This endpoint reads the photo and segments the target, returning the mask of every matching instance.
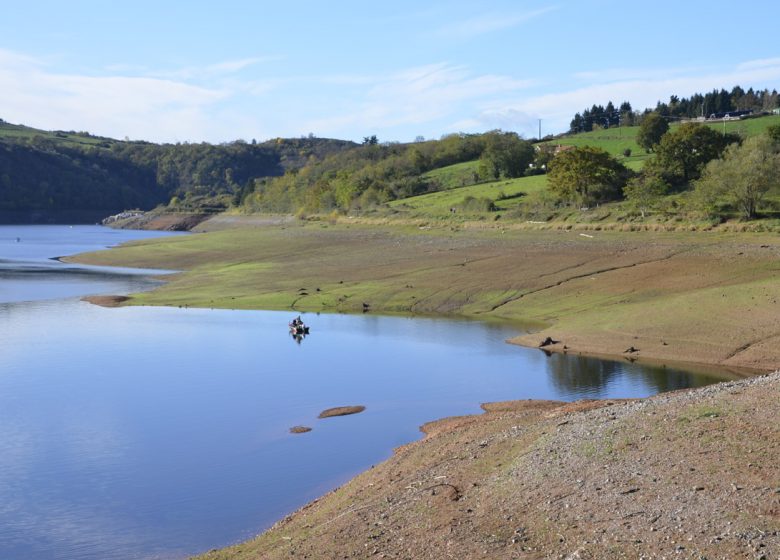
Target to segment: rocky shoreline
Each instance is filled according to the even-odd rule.
[[[709,558],[773,559],[780,555],[780,374],[776,373],[631,401],[583,401],[572,403],[525,401],[486,404],[482,415],[446,419],[425,425],[426,438],[399,448],[393,457],[284,519],[255,540],[202,556],[209,559],[244,558],[494,558],[498,559]]]

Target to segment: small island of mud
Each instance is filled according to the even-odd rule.
[[[312,428],[307,426],[294,426],[289,429],[289,433],[295,434],[299,434],[306,433],[312,431]]]
[[[120,307],[124,302],[128,301],[131,297],[120,295],[93,295],[83,297],[82,300],[99,306],[111,308]]]
[[[319,419],[339,416],[343,416],[347,415],[356,414],[364,411],[366,407],[364,406],[344,406],[342,407],[338,407],[327,409],[321,412],[318,417]]]

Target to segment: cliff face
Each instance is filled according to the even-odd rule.
[[[485,415],[447,419],[424,426],[427,438],[402,448],[390,459],[278,523],[254,541],[206,554],[203,558],[539,558],[780,558],[780,372],[769,375],[634,401],[598,401],[571,403],[528,401],[485,404]]]

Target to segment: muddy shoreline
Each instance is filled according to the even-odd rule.
[[[774,373],[636,401],[588,401],[568,404],[532,401],[487,404],[483,415],[444,419],[424,425],[425,438],[400,448],[393,457],[284,519],[255,540],[204,555],[208,558],[641,558],[778,558],[780,549],[780,374]],[[344,312],[374,312],[435,314],[512,322],[523,317],[548,326],[537,332],[516,337],[510,342],[536,347],[548,336],[557,341],[545,350],[630,360],[723,367],[742,375],[776,370],[780,362],[780,290],[776,270],[780,249],[777,236],[724,234],[602,234],[586,239],[564,232],[485,233],[287,224],[221,231],[79,257],[89,263],[173,268],[185,271],[157,290],[135,296],[123,304],[178,305]]]
[[[483,405],[483,415],[449,418],[424,425],[424,439],[403,446],[388,460],[285,518],[254,540],[201,556],[208,559],[279,558],[574,558],[780,558],[780,372],[696,389],[660,394],[646,399],[574,402],[516,401]]]

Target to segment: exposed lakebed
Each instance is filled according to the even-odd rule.
[[[178,558],[245,539],[291,511],[388,456],[394,447],[418,438],[421,423],[445,416],[479,412],[480,402],[527,398],[572,400],[581,398],[640,397],[667,390],[704,385],[722,378],[673,369],[563,355],[545,356],[542,352],[505,344],[519,329],[476,322],[413,318],[303,314],[312,334],[297,344],[288,333],[289,312],[130,307],[107,309],[80,301],[79,296],[98,293],[124,293],[152,287],[155,281],[139,271],[66,265],[49,259],[160,233],[118,231],[92,226],[1,226],[0,231],[0,515],[0,558]],[[319,420],[320,411],[345,404],[366,406],[360,414]],[[288,433],[292,426],[309,426],[313,431],[297,435]]]

